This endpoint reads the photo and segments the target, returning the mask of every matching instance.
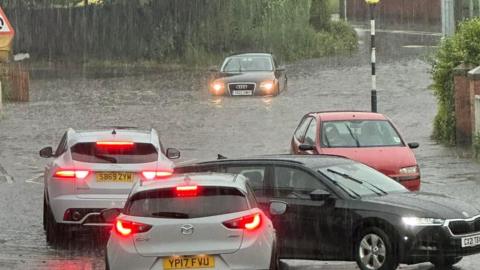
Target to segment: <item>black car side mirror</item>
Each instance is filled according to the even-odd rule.
[[[44,148],[39,151],[39,155],[44,158],[49,158],[54,156],[52,147],[46,147]]]
[[[414,142],[412,143],[408,143],[409,148],[414,149],[418,148],[419,147],[419,143]]]
[[[316,150],[315,149],[315,147],[313,145],[309,144],[300,144],[299,146],[299,150],[304,151]]]
[[[111,208],[103,210],[100,213],[100,215],[104,222],[109,223],[113,223],[118,216],[120,215],[121,211],[120,209],[116,208]]]
[[[269,211],[271,215],[282,215],[286,212],[288,204],[282,201],[271,201]]]
[[[180,158],[180,151],[175,148],[168,148],[166,151],[166,156],[170,159],[176,159]]]
[[[331,193],[322,189],[316,189],[310,193],[310,196],[311,200],[316,201],[324,201],[331,197]]]
[[[276,71],[278,71],[282,72],[286,70],[285,66],[280,66],[276,68]]]

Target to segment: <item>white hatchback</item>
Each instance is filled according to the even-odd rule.
[[[114,225],[107,246],[106,269],[159,269],[166,270],[206,268],[211,269],[276,269],[278,264],[276,253],[276,234],[270,219],[258,208],[253,192],[242,175],[202,173],[204,174],[178,175],[166,180],[135,185],[121,214],[115,209],[105,210],[101,215],[107,220],[113,221]],[[271,214],[284,214],[287,205],[279,201],[271,204]]]
[[[100,131],[84,131],[78,132],[72,129],[66,131],[55,152],[51,147],[42,148],[39,155],[46,158],[55,157],[46,167],[44,174],[44,202],[43,221],[47,242],[54,243],[64,240],[69,231],[87,226],[93,227],[112,226],[101,219],[100,212],[105,209],[114,207],[123,208],[125,202],[131,189],[135,182],[159,179],[170,176],[173,171],[173,163],[170,159],[177,158],[181,155],[178,150],[171,148],[165,150],[161,144],[157,133],[154,129],[147,130],[116,128]]]

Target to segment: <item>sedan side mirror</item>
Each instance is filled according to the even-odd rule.
[[[282,72],[286,70],[285,66],[280,66],[276,68],[276,71],[278,71]]]
[[[118,216],[120,215],[121,211],[120,209],[116,208],[109,208],[111,209],[106,209],[100,212],[100,215],[104,222],[109,223],[113,223]]]
[[[414,142],[412,143],[408,143],[409,148],[414,149],[418,148],[419,147],[419,143]]]
[[[310,196],[311,200],[316,201],[324,201],[329,198],[330,198],[331,194],[331,193],[322,189],[317,189],[310,193]]]
[[[39,155],[44,158],[49,158],[54,156],[52,147],[46,147],[44,148],[39,151]]]
[[[166,156],[170,159],[176,159],[180,158],[180,151],[175,148],[168,148],[166,151]]]
[[[271,201],[269,211],[271,215],[282,215],[286,212],[287,208],[287,203],[286,203],[282,201]]]
[[[308,151],[315,150],[315,147],[313,145],[309,144],[300,144],[299,147],[300,150],[303,151]]]
[[[219,70],[217,66],[210,66],[209,69],[210,72],[218,72]]]

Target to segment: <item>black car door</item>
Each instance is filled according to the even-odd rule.
[[[287,166],[274,166],[272,180],[273,190],[272,199],[279,200],[289,203],[286,213],[280,216],[273,216],[272,221],[277,232],[279,252],[280,257],[286,258],[307,259],[338,259],[344,258],[348,252],[345,248],[345,244],[349,241],[345,231],[349,229],[349,213],[336,208],[336,199],[333,192],[330,199],[320,201],[312,200],[309,195],[312,191],[320,189],[331,192],[316,175],[299,167]]]

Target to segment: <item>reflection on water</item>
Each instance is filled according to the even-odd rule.
[[[214,106],[212,107],[219,108],[223,108],[223,101],[224,97],[220,96],[211,96],[210,100],[210,104]]]

